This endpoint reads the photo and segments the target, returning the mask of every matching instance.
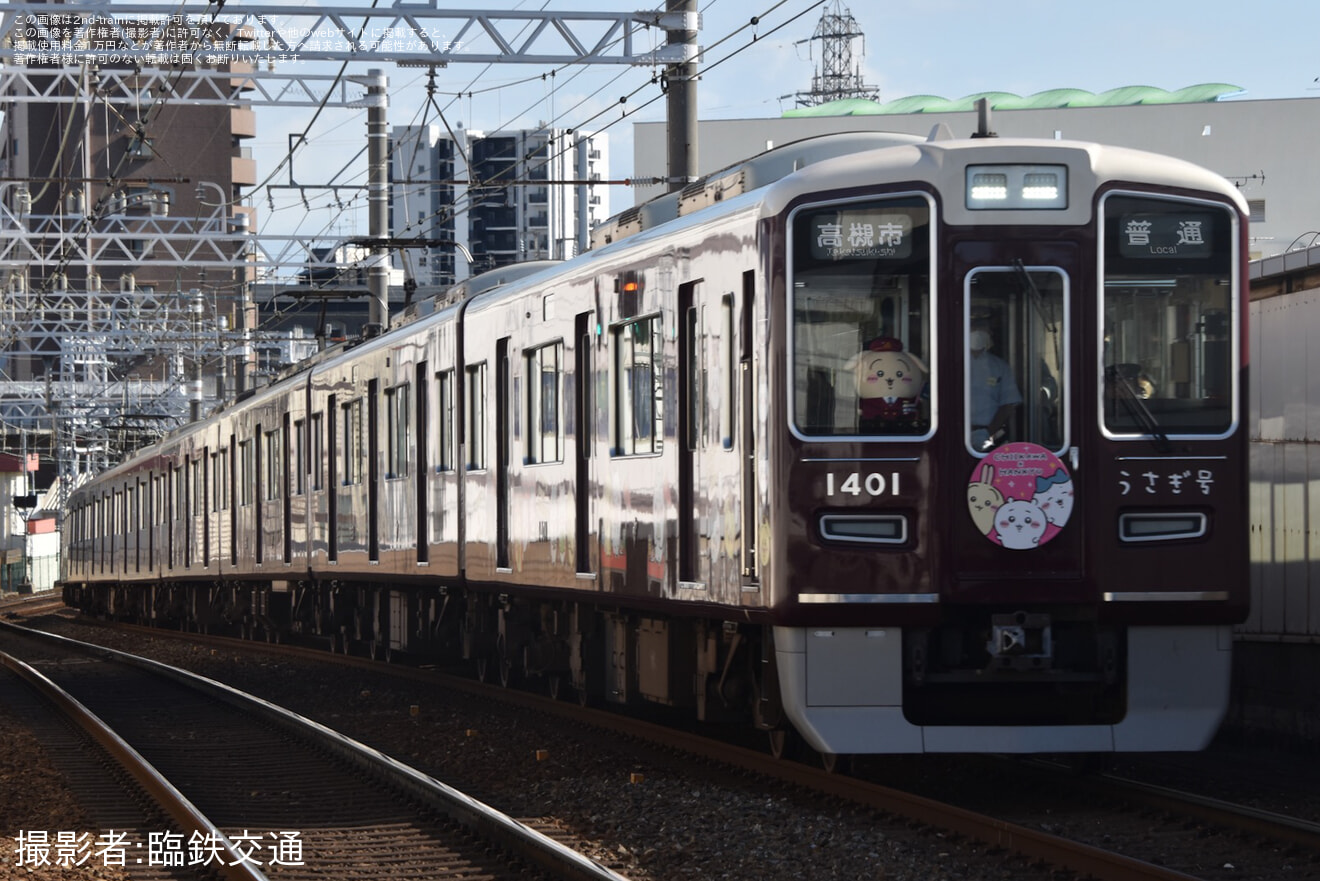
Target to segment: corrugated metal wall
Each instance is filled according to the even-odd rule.
[[[1291,637],[1320,637],[1320,291],[1313,290],[1257,301],[1251,308],[1251,364],[1250,385],[1252,569],[1253,592],[1251,617],[1239,629],[1241,633]]]

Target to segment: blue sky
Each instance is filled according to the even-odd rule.
[[[1244,99],[1320,97],[1320,60],[1314,59],[1313,42],[1319,15],[1312,4],[1271,2],[1251,8],[1224,0],[1201,0],[1193,3],[1111,0],[1103,5],[1060,0],[855,0],[847,6],[865,37],[853,49],[862,57],[864,81],[880,88],[882,101],[925,93],[951,98],[992,90],[1026,95],[1052,88],[1077,88],[1098,92],[1131,84],[1171,89],[1211,82],[1241,86]],[[623,121],[618,98],[637,90],[625,106],[635,108],[660,94],[651,70],[604,66],[557,73],[553,91],[538,77],[546,71],[531,65],[508,64],[495,67],[455,64],[439,72],[440,103],[449,124],[488,130],[528,127],[553,119],[560,126],[595,128],[610,122],[611,175],[619,179],[632,174],[632,122],[664,119],[665,103],[661,98]],[[704,22],[698,41],[709,49],[698,89],[701,119],[774,117],[793,106],[792,93],[808,89],[820,59],[821,44],[810,40],[825,7],[810,0],[699,0]],[[297,158],[298,180],[311,182],[314,170],[329,174],[348,166],[336,183],[365,181],[365,159],[354,157],[365,142],[365,121],[361,111],[337,110],[323,114],[312,129],[315,160],[303,153]],[[362,212],[336,210],[329,198],[312,199],[311,210],[285,203],[270,211],[264,193],[255,198],[264,231],[304,235],[364,235]],[[256,149],[262,179],[285,152],[290,131],[302,131],[312,112],[259,110]],[[387,67],[391,85],[390,124],[405,125],[423,121],[425,71]],[[458,0],[454,8],[584,10],[620,8],[600,0]],[[614,212],[632,204],[628,193],[616,189],[612,195]],[[445,96],[473,90],[485,90],[472,99]]]

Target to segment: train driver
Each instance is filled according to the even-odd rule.
[[[990,450],[1001,441],[1017,406],[1021,404],[1022,397],[1009,364],[989,351],[993,345],[993,339],[988,329],[974,324],[969,337],[968,381],[969,385],[971,440],[972,449],[983,452]]]

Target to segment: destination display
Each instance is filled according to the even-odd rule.
[[[871,209],[848,210],[813,216],[811,220],[811,255],[820,260],[888,259],[905,259],[913,254],[914,219],[909,213],[890,210]]]
[[[1211,257],[1215,215],[1208,212],[1180,212],[1176,213],[1145,213],[1120,216],[1118,232],[1120,256],[1134,258],[1207,258]]]

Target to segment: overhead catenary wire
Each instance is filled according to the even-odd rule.
[[[584,96],[560,106],[556,96],[587,72],[584,66],[562,76],[571,65],[565,64],[544,72],[488,87],[480,86],[481,77],[492,68],[488,64],[462,89],[455,92],[437,88],[427,102],[449,128],[444,112],[466,97],[496,93],[538,81],[547,83],[543,96],[510,116],[510,122],[531,111],[539,104],[550,106],[549,121],[544,124],[547,129],[563,128],[572,131],[581,130],[599,122],[598,132],[602,132],[645,111],[663,96],[663,81],[654,71],[644,72],[645,80],[627,91],[616,101],[605,105],[585,118],[580,117],[581,109],[623,79],[634,74],[635,68],[622,70]],[[293,209],[302,211],[311,219],[322,209],[339,209],[325,224],[323,232],[332,228],[341,216],[352,216],[362,200],[361,194],[341,190],[312,196],[306,209],[295,205],[271,209],[260,229],[266,229],[275,215]],[[328,102],[324,98],[291,147],[260,183],[249,191],[249,196],[270,185],[293,160],[295,154],[324,142],[322,135],[314,133]],[[787,5],[788,0],[780,0],[703,49],[701,57],[708,60],[713,49],[726,45],[748,29],[763,25],[767,16]],[[755,34],[730,53],[707,65],[709,70],[820,5],[820,0],[765,34]],[[350,160],[331,180],[350,181],[356,178],[359,182],[347,185],[365,189],[365,182],[360,182],[363,172],[345,178],[346,171],[354,160]],[[469,206],[461,204],[445,208],[433,216],[464,213]],[[554,143],[555,155],[571,148],[571,142]],[[343,62],[335,78],[338,83],[347,71],[348,62]],[[639,100],[648,90],[657,87],[656,93],[645,99]],[[442,106],[435,98],[447,96],[451,99]],[[298,236],[305,240],[321,236]],[[314,192],[316,188],[309,185],[308,192]],[[707,4],[708,11],[714,4]]]
[[[571,131],[583,128],[589,123],[614,110],[621,106],[625,107],[618,118],[601,127],[598,131],[602,131],[634,115],[659,100],[660,95],[639,105],[627,109],[626,104],[650,85],[663,85],[661,78],[653,73],[650,79],[620,98],[616,104],[609,105],[586,119],[573,125],[556,126],[557,120],[552,118],[551,122],[544,124],[545,128],[552,129],[562,127]],[[764,22],[764,18],[787,4],[788,0],[780,0],[759,15],[752,16],[744,23],[714,43],[702,50],[701,57],[707,56],[711,50],[726,43],[749,28],[755,28]],[[463,95],[471,93],[471,88],[454,93],[454,98],[443,108],[436,105],[437,114],[446,127],[452,141],[457,144],[462,143],[455,135],[444,115],[444,111]],[[786,20],[767,31],[766,36],[777,31],[822,5],[826,0],[817,0]],[[752,39],[716,61],[709,64],[706,69],[712,69],[730,59],[756,43],[762,36],[753,34]],[[448,219],[451,215],[458,216],[465,210],[462,206],[451,206],[427,217],[423,220]],[[600,93],[606,84],[582,99],[565,113],[572,113]],[[562,65],[547,74],[542,74],[540,78],[552,77],[559,71],[565,69],[571,65]],[[450,94],[431,88],[428,92],[428,99],[433,105],[435,94]],[[613,83],[627,74],[627,70],[610,79],[609,83]],[[536,78],[527,78],[518,82],[523,84]],[[580,68],[573,75],[573,79],[585,69]],[[486,183],[499,184],[503,181],[491,181]],[[523,114],[519,113],[512,118],[516,119]],[[395,183],[408,183],[405,179]],[[709,9],[712,4],[707,5],[706,9]],[[490,69],[488,64],[485,69]]]

